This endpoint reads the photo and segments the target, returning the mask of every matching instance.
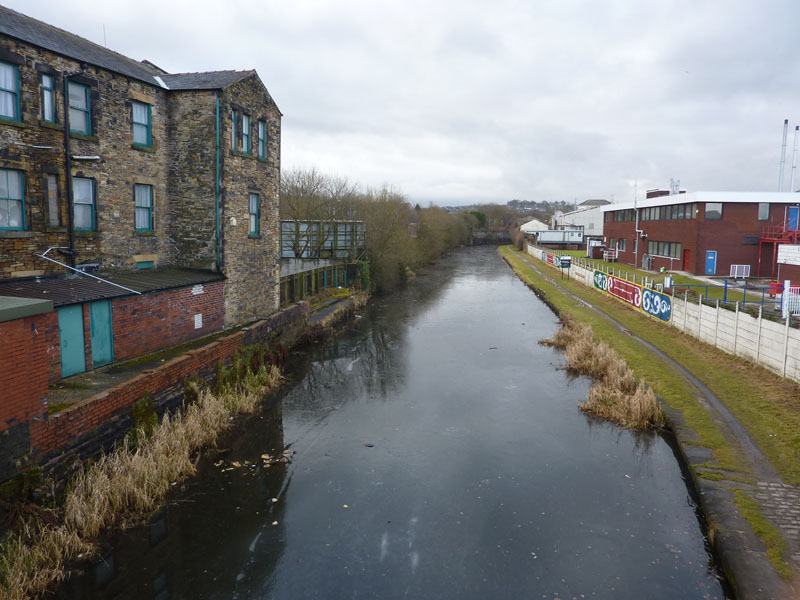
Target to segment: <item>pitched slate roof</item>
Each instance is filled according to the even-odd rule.
[[[105,282],[81,275],[72,274],[68,275],[19,279],[8,279],[0,281],[0,296],[48,300],[52,301],[55,307],[78,303],[134,295],[128,291]],[[122,286],[142,293],[200,284],[225,279],[222,275],[208,271],[174,268],[113,273],[107,272],[96,273],[97,276]]]
[[[608,200],[602,199],[590,199],[580,203],[579,207],[580,206],[601,206],[606,205],[611,203]]]
[[[37,20],[0,5],[0,33],[4,34],[65,56],[119,73],[155,86],[161,87],[154,77],[158,72],[144,64],[66,31]]]
[[[255,70],[227,70],[207,72],[170,74],[161,75],[161,78],[170,90],[197,90],[222,89],[247,77],[255,72]]]

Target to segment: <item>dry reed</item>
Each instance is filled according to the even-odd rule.
[[[595,381],[588,394],[586,401],[579,404],[581,410],[612,421],[625,427],[641,429],[653,426],[662,426],[665,422],[665,418],[654,392],[642,381],[637,382],[634,374],[622,358],[604,342],[598,342],[594,339],[590,325],[575,322],[567,316],[562,321],[562,327],[549,339],[541,342],[564,350],[568,369],[592,376]]]
[[[140,430],[134,438],[128,438],[114,451],[79,471],[68,489],[63,507],[57,516],[60,525],[45,525],[28,521],[23,523],[17,534],[7,537],[0,553],[0,595],[13,600],[39,596],[51,586],[65,577],[65,563],[93,552],[93,541],[103,529],[126,517],[148,513],[156,508],[174,483],[195,472],[196,451],[215,443],[220,432],[228,426],[233,415],[253,412],[266,392],[278,385],[282,378],[278,367],[263,365],[254,373],[247,369],[238,380],[218,382],[216,391],[200,390],[194,383],[197,400],[172,416],[167,414],[149,437]]]

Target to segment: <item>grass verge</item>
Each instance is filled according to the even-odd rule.
[[[93,555],[94,541],[103,529],[125,520],[148,513],[158,506],[174,483],[194,473],[197,451],[215,443],[219,434],[229,426],[231,416],[253,412],[266,392],[278,385],[281,380],[280,369],[263,363],[252,369],[252,355],[235,359],[231,369],[220,368],[214,389],[207,389],[195,382],[189,384],[187,395],[197,398],[172,416],[166,415],[149,436],[140,431],[129,437],[114,451],[80,471],[68,487],[63,505],[48,512],[47,519],[28,517],[4,540],[0,556],[0,596],[9,600],[18,600],[40,596],[65,577],[65,566],[69,561]]]
[[[630,332],[647,341],[693,373],[714,392],[747,428],[750,434],[785,481],[793,485],[800,483],[800,389],[796,383],[779,377],[759,366],[730,355],[635,312],[616,300],[571,280],[558,280],[561,286],[625,325]],[[712,481],[752,482],[754,478],[737,442],[727,438],[694,396],[692,387],[665,362],[637,344],[631,344],[628,336],[596,312],[559,290],[553,279],[539,274],[522,258],[523,254],[505,246],[500,252],[522,280],[531,285],[540,296],[559,313],[569,311],[575,318],[588,323],[597,337],[619,352],[637,376],[644,379],[669,406],[680,411],[687,427],[697,434],[696,444],[711,449],[715,460],[691,466],[696,475]],[[757,502],[737,487],[737,505],[768,548],[767,558],[784,579],[792,574],[783,557],[786,548],[779,531],[762,516]],[[699,471],[697,467],[712,468],[726,473]]]

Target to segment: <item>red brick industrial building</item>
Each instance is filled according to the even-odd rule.
[[[608,249],[617,249],[618,262],[655,270],[663,267],[668,270],[685,271],[693,274],[729,276],[732,265],[750,265],[750,276],[777,277],[800,281],[800,265],[781,264],[779,273],[777,258],[779,245],[798,245],[798,223],[800,219],[800,195],[792,193],[746,192],[694,192],[650,197],[635,203],[617,204],[604,207],[604,243]]]

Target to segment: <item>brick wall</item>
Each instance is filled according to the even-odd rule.
[[[168,346],[178,344],[221,330],[223,325],[223,292],[226,281],[218,281],[195,286],[167,290],[112,301],[112,319],[114,335],[114,360],[120,361],[154,352]],[[198,313],[202,319],[202,327],[195,328],[195,317]]]
[[[0,481],[10,478],[18,471],[30,448],[30,429],[34,418],[43,419],[47,412],[46,398],[48,389],[47,370],[47,348],[53,341],[49,337],[49,324],[54,320],[55,312],[42,314],[0,323],[0,337],[3,347],[3,359],[0,367]]]
[[[286,334],[295,339],[307,322],[308,303],[299,303],[214,342],[175,358],[156,369],[145,371],[136,377],[72,406],[42,422],[31,422],[31,447],[43,458],[64,465],[77,451],[82,459],[96,451],[99,445],[117,438],[131,427],[130,406],[148,392],[152,395],[161,409],[169,405],[175,406],[181,399],[183,379],[195,376],[211,377],[218,362],[228,362],[241,346],[257,343],[266,343]]]

